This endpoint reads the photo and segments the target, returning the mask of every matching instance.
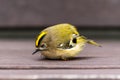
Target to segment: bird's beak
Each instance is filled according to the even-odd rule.
[[[40,49],[36,49],[32,54],[33,55],[39,51],[40,51]]]

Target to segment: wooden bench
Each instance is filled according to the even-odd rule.
[[[10,80],[17,79],[23,79],[21,80],[30,79],[53,79],[51,80],[56,79],[62,80],[69,79],[73,80],[76,79],[85,80],[89,79],[96,80],[103,80],[107,79],[111,80],[116,79],[120,79],[119,75],[120,73],[120,53],[119,55],[120,50],[119,48],[120,44],[119,41],[115,40],[116,41],[106,40],[100,40],[96,41],[99,42],[104,47],[97,47],[89,45],[86,46],[82,53],[81,53],[74,59],[66,61],[56,60],[48,60],[43,58],[40,54],[32,55],[32,53],[34,50],[35,49],[34,44],[34,40],[32,39],[19,40],[13,39],[15,40],[9,39],[2,39],[0,42],[1,46],[0,47],[0,79],[12,79]]]

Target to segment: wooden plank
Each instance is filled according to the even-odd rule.
[[[0,70],[0,80],[2,79],[3,80],[35,80],[33,79],[40,80],[49,80],[47,79],[52,80],[89,80],[87,79],[92,80],[117,80],[115,79],[119,80],[120,78],[120,68],[119,70],[117,69],[102,69],[104,70],[99,69],[83,70],[75,70],[73,69],[69,70],[63,69],[57,70],[59,69],[55,70],[48,70],[42,69],[44,70]]]
[[[119,59],[120,53],[119,55],[120,50],[119,48],[120,44],[119,40],[95,40],[98,42],[103,46],[102,48],[89,45],[86,46],[85,50],[74,59],[66,61],[56,60],[49,60],[45,59],[38,54],[34,55],[31,55],[35,48],[34,45],[34,40],[30,40],[26,39],[27,40],[17,39],[1,39],[0,42],[0,80],[35,80],[33,79],[40,80],[64,80],[87,80],[111,80],[120,79],[120,57]]]
[[[115,41],[105,40],[100,40],[96,42],[98,42],[104,47],[100,48],[102,47],[97,47],[89,45],[87,45],[85,49],[84,49],[82,53],[81,53],[74,59],[66,61],[56,60],[50,60],[44,59],[44,58],[39,55],[41,54],[32,55],[32,51],[33,52],[35,48],[34,45],[34,41],[32,40],[17,40],[7,39],[5,40],[0,40],[0,45],[1,43],[0,50],[0,69],[120,69],[120,57],[119,51],[120,53],[119,45],[120,47],[120,42],[116,40]]]

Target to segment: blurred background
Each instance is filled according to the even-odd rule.
[[[0,0],[0,38],[18,38],[22,39],[29,38],[35,38],[38,33],[39,33],[41,29],[43,29],[48,26],[61,23],[69,23],[74,25],[77,26],[77,27],[81,33],[91,38],[95,38],[100,39],[98,38],[109,39],[119,39],[120,33],[120,0]]]

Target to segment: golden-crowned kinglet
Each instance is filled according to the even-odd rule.
[[[38,51],[47,58],[50,59],[58,59],[67,60],[67,59],[75,57],[78,53],[83,50],[85,43],[94,44],[92,45],[101,46],[92,40],[90,40],[83,36],[79,34],[76,28],[74,28],[76,27],[70,24],[64,23],[65,24],[60,24],[52,26],[49,27],[41,31],[39,35],[38,35],[36,40],[35,43],[36,48],[35,52],[32,53],[34,54],[38,52]]]

